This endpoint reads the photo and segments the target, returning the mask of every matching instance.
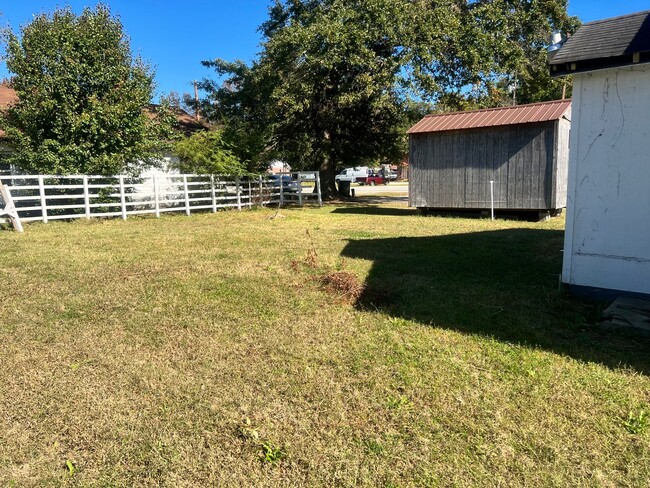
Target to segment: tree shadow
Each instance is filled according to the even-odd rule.
[[[526,229],[515,229],[441,236],[350,240],[342,252],[344,257],[368,259],[374,262],[357,305],[361,309],[381,310],[394,316],[417,321],[423,324],[492,337],[498,340],[538,347],[584,361],[600,363],[612,368],[627,365],[644,374],[650,374],[650,340],[608,332],[595,325],[603,304],[570,297],[559,290],[559,274],[561,270],[563,231]]]

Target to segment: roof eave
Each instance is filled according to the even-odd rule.
[[[589,72],[606,69],[613,69],[650,63],[650,52],[642,52],[638,53],[625,54],[621,56],[616,56],[603,58],[582,60],[567,60],[558,62],[556,61],[552,62],[549,67],[551,77],[556,77]]]

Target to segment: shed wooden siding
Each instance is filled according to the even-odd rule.
[[[550,210],[564,207],[566,199],[566,182],[557,182],[557,175],[564,175],[565,180],[568,149],[559,148],[568,141],[568,121],[556,121],[416,134],[410,134],[410,205],[423,208],[448,208],[485,209],[490,207],[490,180],[494,181],[494,201],[496,209],[529,210]]]

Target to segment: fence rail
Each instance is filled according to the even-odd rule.
[[[166,212],[185,212],[187,216],[199,211],[216,212],[221,209],[242,209],[257,206],[315,203],[322,206],[322,201],[319,176],[317,172],[300,172],[269,176],[248,177],[244,178],[206,175],[159,173],[137,178],[123,175],[111,177],[82,175],[62,176],[38,175],[24,175],[0,176],[0,182],[9,190],[18,215],[23,222],[100,217],[120,217],[125,220],[131,215],[153,214],[157,217]]]

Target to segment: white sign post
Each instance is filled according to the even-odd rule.
[[[490,185],[491,205],[491,220],[493,221],[495,220],[494,211],[494,182],[495,181],[491,180],[489,181]]]

